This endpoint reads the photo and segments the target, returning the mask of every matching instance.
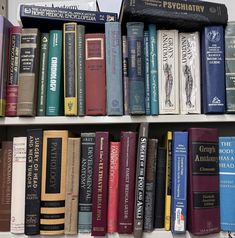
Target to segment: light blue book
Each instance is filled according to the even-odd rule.
[[[150,61],[149,54],[149,33],[148,31],[144,31],[144,53],[145,75],[145,99],[146,111],[146,115],[150,115],[150,90],[149,73],[149,59]]]

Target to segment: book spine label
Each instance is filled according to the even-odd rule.
[[[40,234],[40,213],[41,191],[41,177],[42,155],[42,136],[43,134],[42,129],[28,129],[27,132],[27,143],[26,166],[26,174],[25,209],[25,235],[35,235]]]
[[[144,65],[144,56],[143,58],[144,53],[143,49],[144,49],[143,45],[144,39],[143,34],[144,24],[141,22],[133,23],[135,22],[128,22],[127,25],[127,29],[128,51],[128,58],[130,59],[128,63],[128,67],[129,89],[129,114],[145,114],[145,86]]]
[[[78,107],[77,100],[77,75],[78,71],[77,62],[77,23],[71,22],[69,23],[65,23],[63,27],[63,33],[64,37],[63,44],[64,66],[64,115],[69,116],[73,116],[77,115],[77,105]]]
[[[204,28],[202,35],[202,87],[203,113],[224,113],[225,109],[225,84],[224,51],[224,30],[222,26],[209,26]]]
[[[144,59],[145,77],[145,101],[146,115],[150,115],[150,77],[149,70],[150,68],[149,63],[150,59],[149,54],[149,33],[148,31],[144,31]]]
[[[46,88],[47,84],[48,66],[48,61],[49,41],[49,33],[42,33],[41,36],[40,55],[39,77],[38,88],[38,97],[37,112],[37,116],[45,116],[46,114]]]
[[[105,29],[106,61],[106,77],[107,91],[106,89],[107,97],[107,115],[123,115],[123,95],[122,72],[122,51],[121,46],[122,48],[121,33],[121,24],[118,22],[106,22],[105,25]]]
[[[159,110],[160,114],[179,114],[179,88],[178,65],[178,30],[158,30],[158,67],[159,73],[158,75],[161,80],[159,80]]]
[[[8,70],[7,86],[6,91],[6,116],[16,116],[17,114],[17,110],[18,90],[18,79],[19,75],[20,55],[20,40],[21,36],[22,28],[16,26],[9,29],[9,52],[8,63],[9,61]]]
[[[199,32],[192,33],[179,33],[179,65],[180,73],[179,71],[180,85],[180,114],[201,114],[201,79],[200,74],[201,76],[200,53],[200,45],[199,40],[200,42]]]

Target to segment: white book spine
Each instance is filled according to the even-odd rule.
[[[25,184],[26,174],[25,176],[26,170],[26,156],[27,138],[25,137],[14,137],[13,140],[13,152],[12,175],[12,185],[11,208],[11,218],[10,231],[13,233],[22,234],[24,233],[25,215]]]
[[[201,114],[201,86],[200,82],[201,80],[200,57],[200,43],[199,32],[195,32],[193,33],[180,33],[179,36],[179,68],[180,74],[179,72],[180,90],[180,114]]]
[[[157,34],[158,36],[158,72],[159,94],[159,114],[179,114],[179,86],[178,63],[178,30],[159,30]]]

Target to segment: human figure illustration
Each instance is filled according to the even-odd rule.
[[[193,105],[191,100],[193,85],[193,80],[192,73],[190,67],[186,64],[183,69],[185,80],[185,84],[186,100],[186,105],[190,108],[194,107],[194,105]]]
[[[165,106],[172,107],[173,105],[170,98],[171,96],[172,89],[173,85],[173,79],[172,72],[171,68],[172,70],[172,65],[170,65],[167,63],[165,63],[163,67],[165,78],[165,97],[166,95],[165,102]]]

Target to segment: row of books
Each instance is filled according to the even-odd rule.
[[[8,231],[30,235],[41,234],[45,235],[66,234],[75,234],[79,232],[89,232],[95,236],[102,236],[108,233],[118,232],[122,234],[132,234],[141,237],[143,231],[152,231],[156,228],[164,228],[175,233],[184,233],[187,229],[195,235],[202,235],[219,232],[221,230],[234,231],[235,209],[233,200],[234,180],[234,155],[235,137],[219,137],[217,128],[190,128],[185,131],[169,131],[162,142],[148,136],[149,124],[141,123],[138,133],[134,131],[121,131],[119,141],[111,141],[111,134],[107,131],[88,132],[75,136],[64,130],[57,130],[27,129],[27,137],[14,137],[12,142],[3,140],[0,152],[0,174],[1,178],[0,187],[1,200],[0,207],[0,231]]]

